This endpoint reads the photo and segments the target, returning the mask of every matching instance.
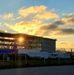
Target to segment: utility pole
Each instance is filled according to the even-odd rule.
[[[71,63],[73,63],[72,51],[72,48],[70,54]]]

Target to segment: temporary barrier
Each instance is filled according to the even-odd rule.
[[[17,53],[18,50],[10,49],[0,49],[0,54],[8,54]]]

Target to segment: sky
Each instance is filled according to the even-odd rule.
[[[74,48],[74,0],[1,0],[0,3],[0,32],[17,33],[22,33],[27,34],[34,35],[42,37],[50,38],[55,39],[57,39],[56,44],[56,48]]]

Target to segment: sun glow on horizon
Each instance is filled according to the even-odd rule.
[[[18,33],[24,33],[24,31],[18,31]]]

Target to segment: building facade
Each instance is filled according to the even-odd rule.
[[[16,34],[8,33],[4,33],[0,32],[0,49],[18,49],[16,50],[21,49],[35,50],[39,50],[45,52],[50,52],[48,53],[52,52],[55,52],[56,48],[56,40],[54,39],[45,38],[41,37],[34,36],[25,34]]]

